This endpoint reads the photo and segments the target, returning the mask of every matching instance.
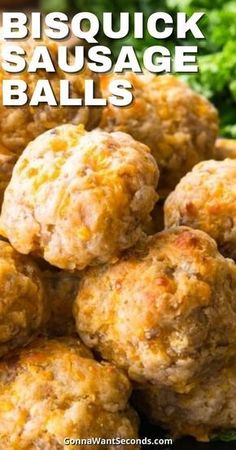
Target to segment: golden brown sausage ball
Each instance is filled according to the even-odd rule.
[[[27,256],[23,256],[19,254],[6,242],[0,241],[0,357],[12,349],[27,343],[32,336],[44,323],[47,317],[47,313],[45,301],[45,294],[43,285],[42,276],[34,262]]]
[[[60,93],[60,80],[69,80],[71,83],[71,97],[80,98],[84,97],[84,80],[94,78],[90,71],[86,68],[79,74],[66,74],[57,66],[57,56],[58,48],[57,43],[49,40],[39,42],[30,38],[21,42],[16,42],[26,51],[26,60],[29,62],[37,45],[47,45],[57,72],[49,73],[43,70],[39,70],[35,73],[29,73],[25,71],[21,73],[13,74],[5,72],[2,67],[0,70],[0,145],[14,153],[19,154],[24,150],[28,143],[42,133],[59,125],[67,123],[77,124],[81,123],[85,125],[86,129],[92,129],[98,124],[101,114],[98,108],[79,107],[73,106],[59,107],[61,106],[53,107],[43,103],[35,107],[27,105],[20,107],[8,107],[3,105],[1,96],[2,82],[5,79],[20,79],[26,82],[28,87],[28,96],[31,97],[38,80],[46,79],[49,80],[57,101],[59,101]],[[0,43],[0,54],[4,45],[9,45],[2,39]]]
[[[160,168],[161,175],[160,182],[163,197],[172,190],[184,174],[190,170],[197,162],[211,157],[218,130],[218,117],[216,109],[203,97],[193,91],[177,78],[170,75],[155,76],[150,74],[138,75],[127,73],[123,76],[129,80],[134,87],[134,102],[130,106],[121,108],[110,105],[104,109],[100,126],[108,131],[122,131],[130,134],[139,141],[149,146]],[[101,79],[101,88],[105,98],[109,95],[107,90],[111,77],[104,75]],[[121,78],[120,74],[114,77]]]
[[[156,386],[148,386],[144,389],[136,392],[136,403],[142,411],[146,414],[153,423],[157,423],[170,430],[172,434],[178,437],[186,435],[190,435],[201,441],[207,441],[212,437],[222,432],[225,432],[236,429],[236,408],[235,404],[236,390],[236,362],[220,371],[213,371],[207,378],[202,378],[201,382],[188,393],[182,394],[177,393],[170,389]]]
[[[235,321],[236,317],[236,268],[233,262],[225,259],[218,253],[215,242],[205,233],[185,227],[181,227],[155,235],[113,265],[90,269],[85,274],[74,307],[74,313],[79,334],[86,344],[100,353],[103,358],[113,362],[126,371],[131,379],[144,384],[148,382],[162,386],[169,386],[178,392],[188,392],[199,378],[211,371],[212,367],[223,366],[235,351],[236,337]]]
[[[76,333],[75,323],[72,312],[72,307],[78,292],[80,279],[78,273],[74,273],[63,271],[55,272],[51,271],[47,271],[43,273],[47,294],[47,305],[50,311],[50,316],[46,326],[46,332],[52,336],[64,336]]]
[[[9,152],[4,149],[0,149],[0,210],[3,200],[3,198],[5,190],[11,178],[12,173],[14,165],[17,159],[15,155]]]
[[[179,225],[185,225],[202,230],[206,232],[217,241],[220,251],[226,256],[236,258],[236,160],[227,159],[222,161],[216,161],[212,160],[200,163],[180,181],[175,190],[169,196],[165,203],[165,224],[166,228]]]
[[[109,133],[97,130],[87,133],[82,126],[65,125],[52,130],[40,136],[28,146],[16,164],[11,181],[5,193],[5,198],[2,210],[1,228],[16,249],[24,254],[36,252],[51,264],[63,269],[82,269],[88,265],[111,261],[117,258],[121,251],[132,246],[142,235],[142,229],[150,219],[150,213],[158,196],[155,191],[158,178],[158,169],[154,159],[145,145],[137,142],[125,133]]]
[[[236,159],[236,139],[232,139],[218,138],[216,141],[214,149],[214,159],[218,160],[222,160],[228,158]]]
[[[37,450],[41,449],[46,450],[101,448],[96,445],[65,445],[64,438],[85,439],[100,437],[105,439],[117,437],[127,439],[137,438],[137,428],[138,422],[136,414],[127,404],[131,389],[127,378],[112,365],[96,362],[89,351],[77,340],[72,338],[66,338],[55,340],[38,340],[28,347],[0,363],[0,447],[5,450]],[[102,445],[103,449],[129,449],[128,445],[115,446],[109,445]],[[132,448],[139,449],[138,445]]]

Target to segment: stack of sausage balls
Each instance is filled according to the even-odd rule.
[[[128,108],[107,107],[103,110],[71,107],[54,109],[44,105],[34,108],[0,108],[0,199],[1,203],[0,234],[0,449],[55,450],[67,448],[89,448],[85,445],[66,445],[65,439],[116,438],[123,440],[119,446],[108,442],[102,446],[107,449],[120,448],[140,448],[138,437],[139,420],[137,410],[152,422],[165,428],[175,437],[190,435],[199,440],[208,440],[213,435],[236,427],[236,277],[236,164],[234,143],[218,139],[218,117],[215,108],[206,100],[173,76],[134,75],[130,73],[122,76],[130,78],[134,87],[134,103]],[[74,93],[83,93],[84,80],[92,75],[86,69],[72,79]],[[38,77],[49,77],[55,92],[61,73],[55,74],[30,74],[29,86],[33,89]],[[106,97],[112,74],[97,79],[97,87]],[[36,43],[31,40],[22,43],[29,57]],[[1,80],[10,75],[1,71]],[[52,52],[56,55],[57,47],[53,44]]]

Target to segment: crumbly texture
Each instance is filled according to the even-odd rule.
[[[221,433],[236,429],[236,408],[235,404],[236,390],[236,364],[235,361],[228,367],[226,367],[219,371],[215,371],[209,376],[202,380],[193,390],[186,394],[179,394],[170,389],[156,386],[149,386],[145,389],[136,391],[135,396],[135,403],[142,412],[148,415],[149,420],[166,428],[176,437],[190,435],[201,441],[208,441],[211,437]]]
[[[165,203],[165,224],[166,228],[179,225],[185,225],[205,231],[217,241],[220,250],[224,255],[236,259],[236,160],[230,159],[226,159],[222,161],[216,161],[212,160],[200,163],[180,181],[175,190],[170,194]]]
[[[15,155],[5,150],[0,148],[0,210],[2,204],[5,190],[11,178],[12,172],[17,159]]]
[[[142,235],[142,229],[150,219],[150,213],[158,197],[155,191],[158,179],[158,169],[155,161],[146,146],[136,141],[125,133],[109,133],[98,130],[86,132],[82,126],[65,125],[43,134],[30,144],[19,159],[15,167],[11,181],[5,193],[1,219],[1,228],[14,247],[23,254],[35,252],[51,264],[63,269],[82,269],[88,265],[113,261],[119,256],[120,252],[132,246]]]
[[[87,270],[81,282],[81,286],[75,303],[74,310],[78,331],[85,344],[99,352],[103,358],[113,362],[126,371],[131,379],[143,384],[150,383],[171,387],[175,392],[188,392],[201,379],[215,368],[224,366],[235,352],[236,344],[235,322],[236,318],[236,268],[232,260],[227,260],[218,253],[215,242],[203,232],[184,227],[180,227],[153,236],[112,266],[106,266]]]
[[[45,328],[46,333],[52,336],[61,336],[72,335],[76,333],[75,321],[72,313],[72,309],[79,287],[80,277],[77,272],[73,273],[64,271],[45,271],[43,274],[47,295],[47,305],[50,311],[50,316]]]
[[[34,107],[27,105],[20,107],[8,107],[3,105],[1,96],[2,86],[2,81],[6,79],[19,79],[25,81],[28,87],[27,93],[30,99],[35,88],[37,81],[44,79],[49,80],[58,103],[60,98],[60,84],[59,80],[69,80],[71,84],[71,97],[76,98],[83,98],[85,86],[84,83],[86,79],[96,79],[95,75],[90,72],[86,66],[83,71],[78,74],[66,74],[57,66],[57,59],[58,47],[56,42],[48,40],[36,41],[31,38],[21,42],[17,42],[24,50],[26,54],[26,61],[29,62],[37,45],[47,45],[56,70],[54,73],[47,73],[44,69],[39,70],[35,73],[27,73],[26,70],[19,74],[10,74],[0,68],[0,146],[18,155],[24,150],[28,143],[44,132],[57,126],[65,123],[82,124],[89,130],[94,128],[98,124],[101,114],[101,110],[95,107],[91,108],[86,107],[70,106],[63,107],[59,105],[56,108],[43,103],[38,106]],[[0,51],[8,44],[1,38],[0,45]],[[98,80],[96,90],[99,91]],[[71,61],[73,57],[71,54]]]
[[[223,160],[227,158],[229,158],[236,159],[236,139],[232,139],[218,138],[216,141],[214,149],[214,153],[213,155],[215,160]]]
[[[170,75],[155,76],[150,74],[137,75],[130,72],[125,74],[124,78],[129,80],[133,86],[134,101],[130,106],[121,108],[110,105],[104,109],[100,126],[108,131],[122,131],[130,134],[139,141],[149,146],[160,168],[160,191],[163,197],[173,189],[180,179],[186,173],[197,163],[202,160],[211,158],[218,129],[218,115],[216,109],[203,97],[193,91],[177,78]],[[105,97],[109,96],[108,88],[111,76],[101,76],[101,86],[102,92]],[[120,79],[122,75],[112,75]]]
[[[0,241],[0,356],[19,346],[26,344],[45,322],[47,318],[47,309],[45,299],[45,295],[41,273],[30,257],[20,255],[6,242]]]
[[[35,450],[88,449],[87,445],[64,445],[64,437],[87,439],[92,437],[111,438],[115,437],[126,438],[136,438],[138,421],[135,413],[127,404],[131,389],[127,377],[109,364],[99,363],[92,359],[92,355],[78,340],[71,338],[52,340],[41,339],[35,342],[25,349],[0,362],[0,447],[6,450]],[[117,446],[103,445],[103,449],[129,449],[126,445]],[[95,444],[90,448],[102,448]],[[132,448],[138,449],[138,445]]]

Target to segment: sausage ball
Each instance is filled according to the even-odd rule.
[[[232,139],[218,138],[216,141],[214,149],[214,159],[218,160],[222,160],[228,158],[236,159],[236,139]]]
[[[127,404],[131,389],[127,377],[111,365],[96,362],[89,351],[78,341],[72,338],[65,338],[56,340],[38,340],[26,348],[4,360],[0,364],[0,447],[9,450],[17,449],[26,450],[47,450],[101,448],[96,445],[65,445],[64,438],[81,439],[101,438],[105,439],[117,437],[127,439],[137,438],[137,428],[138,422],[136,414]],[[103,449],[129,449],[128,445],[108,445],[103,445]]]
[[[20,255],[6,242],[0,241],[0,357],[12,349],[27,343],[32,336],[44,323],[47,317],[47,313],[42,276],[39,270],[33,261],[29,257]]]
[[[224,259],[218,252],[214,241],[203,232],[183,227],[160,233],[148,239],[114,265],[90,269],[84,275],[74,309],[78,332],[85,343],[100,353],[103,358],[113,362],[126,371],[131,379],[144,384],[151,383],[170,387],[178,392],[188,392],[197,381],[211,371],[213,367],[221,367],[235,353],[236,335],[235,323],[236,319],[236,268],[233,261]]]
[[[16,155],[13,154],[7,151],[0,148],[0,210],[3,200],[3,198],[5,190],[11,178],[12,173],[14,165],[16,161]]]
[[[121,251],[132,246],[142,235],[142,229],[150,219],[150,213],[157,199],[156,188],[158,177],[158,169],[154,159],[145,145],[137,142],[125,133],[109,133],[97,130],[86,132],[82,126],[65,125],[52,130],[40,136],[28,146],[16,164],[11,181],[6,191],[2,210],[1,225],[2,230],[15,248],[24,255],[34,251],[51,264],[63,269],[82,269],[88,265],[112,261],[118,257]]]
[[[191,227],[200,229],[206,232],[217,241],[220,250],[224,255],[236,259],[236,160],[227,159],[222,161],[216,161],[212,160],[200,163],[189,173],[182,179],[174,191],[170,195],[165,203],[165,224],[166,228],[179,225],[186,225]]]
[[[43,103],[35,107],[27,105],[20,107],[10,107],[4,106],[1,97],[2,85],[2,81],[6,79],[19,79],[25,81],[28,87],[27,93],[30,99],[38,80],[46,79],[50,81],[51,86],[58,102],[60,97],[60,80],[69,80],[71,84],[71,97],[79,98],[83,98],[85,86],[84,80],[94,78],[90,71],[85,67],[81,73],[77,74],[66,74],[58,67],[57,62],[58,45],[54,42],[49,40],[41,41],[36,41],[31,38],[16,44],[21,46],[25,52],[25,58],[28,63],[31,59],[36,46],[43,45],[48,47],[56,72],[52,73],[48,73],[44,70],[39,70],[35,73],[28,73],[26,70],[20,73],[12,74],[5,72],[1,66],[0,71],[0,146],[4,147],[13,153],[20,155],[30,141],[34,139],[39,135],[48,130],[65,123],[84,124],[86,128],[90,130],[96,126],[100,119],[100,109],[94,108],[72,106],[60,107],[61,106],[53,107]],[[0,64],[2,58],[1,54],[5,46],[10,45],[1,38],[0,45]]]
[[[188,393],[184,394],[177,393],[170,389],[157,386],[147,386],[145,389],[136,391],[135,396],[135,402],[142,411],[146,414],[153,423],[157,423],[170,430],[175,437],[190,435],[201,441],[207,441],[212,437],[222,432],[226,432],[236,428],[236,408],[235,404],[236,390],[236,362],[228,367],[224,368],[220,371],[215,371],[207,377],[202,379],[200,383],[192,390]]]
[[[46,332],[52,336],[61,336],[72,335],[76,333],[75,322],[73,316],[72,309],[79,287],[79,277],[78,273],[74,273],[63,271],[56,272],[50,271],[43,272],[44,279],[47,289],[47,305],[50,312],[49,320],[46,325]]]
[[[108,131],[122,131],[130,134],[139,141],[149,146],[160,168],[160,187],[162,196],[166,196],[168,192],[172,190],[184,174],[200,161],[211,157],[218,130],[218,115],[216,110],[208,100],[193,91],[177,78],[170,75],[155,76],[150,74],[138,75],[127,73],[123,76],[130,81],[133,86],[134,101],[130,106],[121,108],[110,105],[104,109],[100,126]],[[105,97],[109,96],[108,87],[112,77],[104,75],[101,79],[101,89]],[[114,75],[120,79],[121,75]]]

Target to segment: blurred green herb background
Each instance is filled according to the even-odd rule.
[[[172,14],[182,10],[189,15],[196,11],[203,11],[207,14],[201,21],[201,27],[207,39],[195,41],[190,35],[187,40],[181,42],[174,37],[162,44],[168,46],[194,44],[199,46],[199,73],[181,76],[196,90],[211,100],[219,110],[221,119],[221,135],[236,138],[236,1],[218,0],[119,0],[112,2],[108,0],[94,0],[90,2],[83,0],[41,0],[41,7],[44,12],[57,11],[62,11],[74,13],[81,11],[91,11],[100,17],[104,11],[112,11],[114,15],[114,21],[118,24],[120,11],[127,11],[131,12],[142,11],[147,18],[154,11],[166,11]],[[104,36],[100,36],[100,41],[112,47],[113,55],[117,54],[121,45],[128,44],[134,46],[139,57],[141,57],[143,50],[152,45],[156,45],[156,40],[147,35],[143,40],[135,40],[131,37],[122,41],[111,41],[107,42]]]

